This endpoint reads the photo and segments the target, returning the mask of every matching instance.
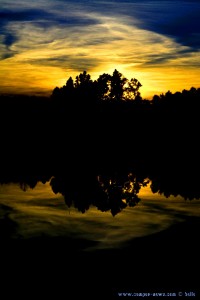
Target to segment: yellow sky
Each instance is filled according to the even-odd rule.
[[[84,70],[77,70],[60,68],[56,66],[47,66],[33,65],[20,59],[19,62],[16,56],[0,63],[0,67],[1,71],[0,76],[0,80],[1,84],[0,89],[0,93],[16,93],[41,94],[50,95],[52,91],[56,86],[60,87],[64,85],[67,79],[71,76],[74,77]],[[116,67],[127,79],[136,78],[142,83],[141,94],[143,98],[150,98],[154,95],[164,93],[169,90],[173,92],[180,91],[183,89],[190,89],[192,86],[199,87],[200,70],[193,68],[175,67],[171,66],[155,67],[143,69],[138,67],[125,66],[119,62],[118,64],[110,63],[103,65],[98,68],[92,69],[89,73],[94,81],[100,74],[107,73],[112,74],[112,73]]]

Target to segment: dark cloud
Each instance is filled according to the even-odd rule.
[[[4,37],[4,41],[3,41],[6,46],[6,47],[10,47],[11,45],[17,41],[17,37],[11,33],[7,33]]]
[[[51,57],[53,58],[35,59],[36,60],[30,59],[28,62],[32,64],[43,65],[57,67],[65,69],[72,69],[76,71],[80,71],[80,72],[84,70],[88,70],[91,68],[93,68],[99,66],[100,62],[98,59],[89,57],[82,55],[77,56],[69,55],[61,55],[63,56]]]
[[[170,22],[162,25],[160,29],[161,31],[162,32],[175,38],[177,42],[184,45],[189,46],[195,50],[199,50],[200,48],[200,3],[199,5],[199,9],[193,12],[189,12],[184,14],[184,15],[177,17],[177,19]]]
[[[2,23],[6,23],[12,21],[25,21],[32,20],[41,15],[41,12],[43,15],[43,12],[39,10],[34,10],[35,9],[31,10],[24,10],[20,11],[12,10],[4,10],[0,11],[0,18]]]
[[[79,0],[80,4],[84,2],[89,9],[103,15],[119,17],[120,22],[127,22],[142,29],[147,30],[173,38],[174,40],[182,45],[191,47],[194,51],[198,51],[200,48],[200,0],[176,0],[172,1],[168,0],[156,0],[152,1],[148,0],[102,0],[88,1],[86,2]]]
[[[46,22],[48,26],[54,26],[55,24],[59,25],[78,26],[83,26],[92,25],[98,23],[96,20],[90,18],[86,18],[78,16],[74,16],[68,11],[66,11],[66,15],[62,14],[54,13],[53,12],[41,9],[27,9],[19,11],[13,10],[6,10],[0,11],[0,24],[5,26],[7,23],[12,22],[39,22],[41,25]],[[60,9],[61,9],[62,12],[62,6]]]
[[[200,49],[200,5],[200,1],[167,1],[169,0],[161,1],[156,0],[154,1],[127,1],[127,7],[124,2],[120,1],[113,1],[119,3],[119,7],[120,11],[129,17],[129,22],[135,22],[134,19],[135,17],[138,21],[137,26],[142,29],[151,31],[173,38],[174,40],[182,45],[191,47],[195,51]]]
[[[10,48],[18,39],[17,35],[13,34],[12,32],[6,31],[5,30],[5,34],[4,32],[2,43],[3,41],[4,47],[5,47],[3,52],[1,53],[0,58],[1,59],[3,60],[9,58],[13,57],[16,53],[16,51],[12,51]]]
[[[117,36],[108,36],[110,35],[103,37],[102,36],[98,37],[92,37],[89,39],[87,39],[79,41],[75,41],[74,44],[75,45],[82,47],[89,46],[101,45],[102,43],[102,45],[111,43],[115,41],[123,41],[124,39],[123,37]]]
[[[14,54],[11,52],[5,52],[7,53],[2,53],[4,54],[0,55],[0,59],[5,60],[3,59],[7,59],[13,57]]]
[[[185,58],[191,55],[191,49],[187,48],[189,49],[184,49],[182,50],[176,49],[176,51],[172,51],[171,53],[163,53],[165,54],[158,53],[152,54],[148,54],[148,60],[142,65],[145,66],[150,66],[152,67],[163,64],[170,63],[170,61],[171,61],[177,58],[177,63],[181,64],[180,63],[179,59],[184,57]],[[196,64],[194,65],[200,65],[200,63]],[[190,65],[191,67],[191,63],[190,61]]]

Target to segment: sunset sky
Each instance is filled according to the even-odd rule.
[[[174,1],[164,0],[77,0],[43,0],[39,1],[25,0],[0,0],[0,93],[29,93],[50,95],[54,87],[62,87],[69,77],[74,77],[85,70],[90,74],[93,80],[103,73],[112,74],[115,68],[129,79],[134,78],[138,79],[142,84],[141,93],[142,97],[150,98],[155,94],[165,93],[169,90],[173,92],[200,86],[200,0],[186,0]]]

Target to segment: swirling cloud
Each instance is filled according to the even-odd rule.
[[[46,90],[51,90],[55,85],[64,83],[66,76],[74,75],[84,70],[89,71],[94,77],[104,72],[111,72],[116,68],[128,76],[134,72],[143,85],[153,92],[151,83],[153,79],[160,78],[161,74],[166,77],[160,89],[165,87],[167,89],[173,87],[169,82],[169,67],[177,74],[176,82],[178,87],[182,79],[181,75],[188,70],[193,73],[193,84],[198,84],[199,50],[200,19],[198,17],[200,10],[200,1],[161,1],[112,0],[108,1],[98,0],[79,1],[45,0],[38,2],[20,0],[16,2],[9,0],[2,0],[0,12],[0,65],[3,72],[0,76],[1,84],[0,91],[13,89],[13,68],[18,69],[19,81],[15,88],[19,87],[21,78],[21,89],[26,83],[26,88],[35,90],[40,88]],[[47,74],[47,69],[51,74]]]

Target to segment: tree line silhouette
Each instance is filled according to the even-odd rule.
[[[50,97],[4,95],[0,96],[1,128],[1,168],[0,183],[19,182],[23,190],[28,186],[34,188],[38,181],[46,182],[50,180],[53,191],[62,193],[68,206],[73,203],[83,213],[91,204],[97,206],[101,211],[111,210],[113,216],[127,205],[133,206],[139,201],[138,194],[140,187],[150,181],[152,192],[160,192],[166,196],[175,195],[180,195],[186,199],[200,198],[199,183],[199,119],[200,88],[193,88],[179,92],[156,95],[150,100],[142,99],[140,92],[141,83],[135,78],[128,80],[119,71],[114,70],[113,74],[101,74],[98,79],[93,81],[88,73],[84,71],[77,76],[74,81],[71,76],[64,86],[55,88]]]

